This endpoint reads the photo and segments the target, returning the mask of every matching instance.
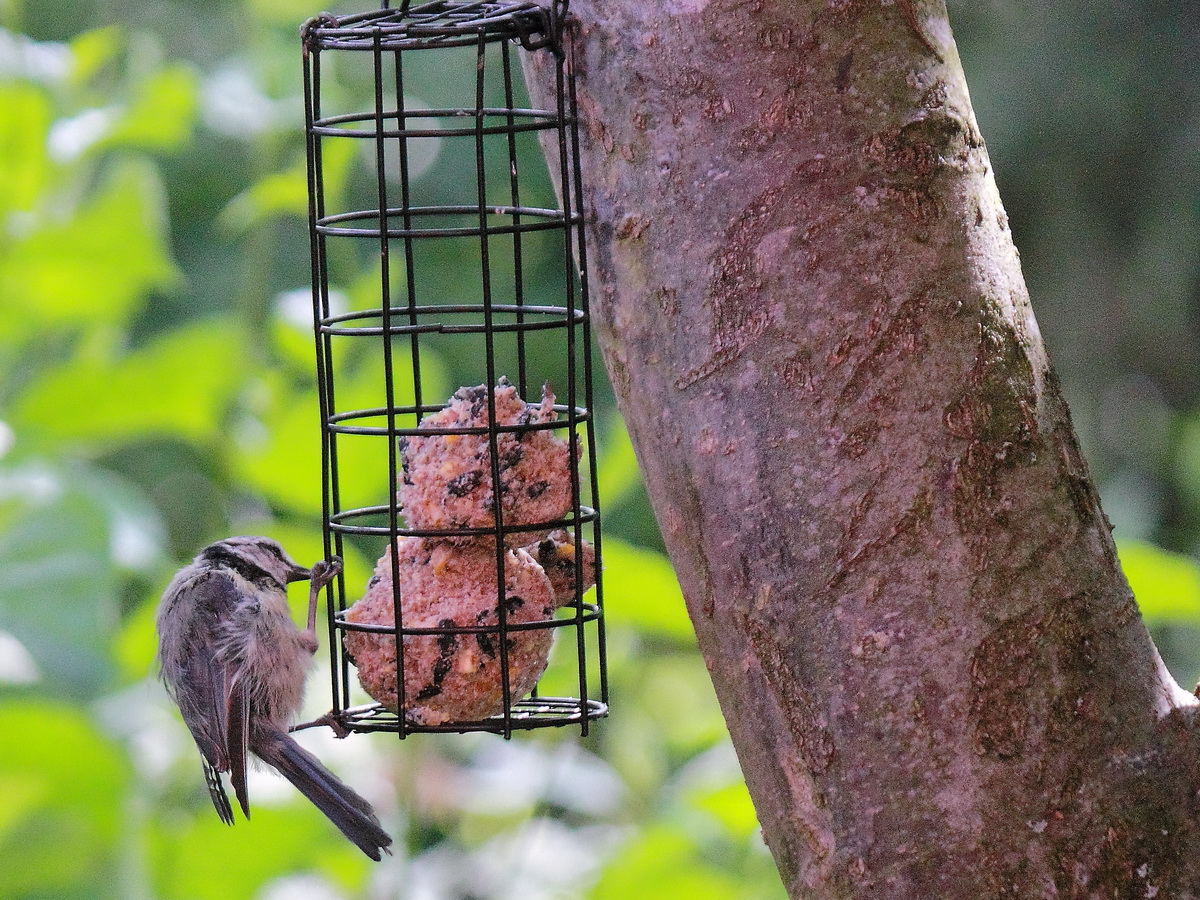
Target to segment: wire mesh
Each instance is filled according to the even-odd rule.
[[[348,731],[490,731],[509,736],[515,730],[574,724],[583,730],[608,711],[591,373],[592,367],[574,85],[563,39],[564,4],[441,1],[343,16],[321,15],[303,27],[313,301],[322,434],[325,551],[344,557],[348,544],[380,561],[364,591],[340,577],[330,586],[331,717]],[[519,104],[518,49],[555,55],[555,106],[546,110]],[[445,384],[447,362],[475,374],[465,387]],[[538,171],[539,142],[558,159],[556,172]],[[415,102],[413,81],[441,102]],[[375,270],[368,282],[346,283],[367,264]],[[544,696],[547,682],[576,696]],[[435,157],[441,178],[422,177]],[[357,680],[372,700],[359,703]]]

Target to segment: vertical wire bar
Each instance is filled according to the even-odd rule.
[[[406,302],[409,323],[413,328],[409,343],[415,412],[413,426],[419,425],[423,412],[419,334],[417,330],[415,260],[412,231],[410,163],[407,138],[404,133],[407,129],[407,113],[404,91],[403,53],[398,49],[393,52],[396,105],[397,143],[398,150],[402,220],[405,233],[402,241],[405,270]],[[397,628],[396,648],[397,707],[399,722],[398,737],[403,738],[407,732],[405,672],[401,613],[400,609],[398,539],[395,534],[397,525],[398,479],[397,437],[394,431],[394,415],[389,432],[389,506],[391,529],[389,540],[392,551],[392,564],[394,619]],[[389,349],[392,340],[387,339]]]
[[[514,107],[514,96],[510,42],[502,41],[503,67],[507,129],[511,205],[514,211],[512,215],[514,228],[513,235],[514,285],[517,331],[516,329],[518,379],[519,391],[522,397],[529,398],[529,388],[527,374],[525,333],[522,327],[525,321],[523,310],[524,294],[523,260],[519,186]]]
[[[519,190],[514,107],[514,94],[512,72],[512,57],[509,40],[503,40],[501,44],[502,67],[505,101],[510,196],[514,229],[512,234],[514,271],[514,304],[517,308],[516,317],[517,380],[519,395],[529,401],[529,389],[527,373],[523,307],[524,297],[522,240]],[[533,689],[533,696],[537,695],[536,684]]]
[[[505,557],[506,543],[503,528],[502,488],[498,441],[495,389],[497,379],[495,361],[495,337],[491,287],[485,150],[484,137],[485,114],[486,30],[481,25],[477,33],[476,53],[475,132],[476,180],[480,235],[480,245],[486,369],[486,391],[488,414],[488,439],[492,479],[492,501],[496,543],[497,611],[499,655],[503,708],[503,735],[507,740],[512,734],[511,691],[508,651]]]
[[[314,132],[314,123],[320,116],[320,48],[310,49],[307,37],[303,43],[303,82],[305,98],[305,128],[308,147],[307,166],[310,256],[318,398],[321,428],[322,514],[323,548],[326,560],[333,554],[342,555],[341,535],[335,535],[336,545],[332,544],[330,524],[334,500],[332,494],[336,462],[334,438],[328,424],[333,408],[333,378],[331,337],[321,328],[330,315],[326,259],[325,236],[318,233],[317,222],[324,214],[324,192],[320,138]],[[337,587],[327,590],[327,637],[331,659],[332,712],[336,715],[343,709],[348,687],[348,667],[339,651],[335,621],[335,597],[344,598],[344,585],[339,574]]]
[[[397,49],[394,53],[395,67],[395,90],[397,101],[396,113],[397,129],[401,133],[398,138],[401,208],[405,233],[403,240],[408,315],[409,323],[413,328],[410,338],[410,348],[416,412],[414,426],[419,423],[424,408],[422,393],[419,334],[417,330],[416,297],[412,227],[410,172],[410,162],[407,139],[403,133],[407,128],[407,117],[403,81],[403,53]]]
[[[391,551],[393,609],[394,613],[398,724],[398,735],[403,738],[406,734],[403,625],[397,540],[398,530],[396,412],[392,350],[392,309],[390,291],[390,255],[388,199],[386,176],[385,110],[383,92],[383,56],[380,30],[376,29],[373,36],[375,152],[377,171],[377,193],[381,272],[380,279],[383,352],[389,472],[388,477],[388,522],[389,526],[388,545]]]
[[[575,72],[575,41],[566,39],[565,0],[559,40],[568,69],[567,79],[574,203],[577,217],[577,247],[580,284],[580,308],[583,313],[582,330],[584,391],[590,405],[593,397],[593,367],[588,266],[585,231],[582,165],[579,143],[579,124]],[[606,707],[610,699],[607,672],[607,654],[601,566],[602,554],[602,524],[596,459],[595,417],[591,408],[585,425],[589,450],[589,470],[592,504],[597,511],[592,530],[596,603],[599,614],[596,620],[597,648],[597,665],[599,675],[601,701]],[[577,578],[582,574],[582,560],[576,562]]]
[[[579,418],[577,412],[577,325],[575,321],[576,295],[574,283],[575,203],[572,188],[574,174],[572,151],[576,149],[568,140],[567,94],[564,57],[561,51],[562,34],[560,17],[557,21],[558,32],[554,37],[558,45],[555,62],[557,129],[563,220],[563,253],[564,287],[569,320],[567,331],[567,377],[568,385],[567,412],[569,435],[569,468],[571,477],[573,533],[577,550],[574,561],[575,577],[575,632],[577,653],[581,735],[586,736],[589,730],[587,652],[581,585],[582,561],[582,507],[579,471]],[[595,451],[594,445],[589,447],[589,466]],[[591,419],[591,411],[587,410],[587,420]]]

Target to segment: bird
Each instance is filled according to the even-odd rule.
[[[156,620],[160,671],[168,693],[177,706],[200,751],[207,786],[219,818],[231,826],[235,818],[220,776],[226,772],[245,818],[251,815],[246,780],[248,752],[276,769],[329,818],[365,854],[378,862],[392,841],[368,803],[289,736],[288,725],[300,709],[306,675],[317,646],[316,609],[320,591],[340,572],[340,560],[317,562],[310,571],[294,562],[276,541],[263,537],[232,537],[208,545],[174,577],[162,595]],[[311,580],[307,628],[301,631],[292,620],[286,594],[287,583]]]

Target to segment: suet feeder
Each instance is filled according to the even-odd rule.
[[[575,724],[586,734],[591,721],[607,714],[588,301],[573,69],[563,41],[565,2],[546,9],[530,2],[441,0],[350,15],[321,15],[303,26],[311,262],[323,456],[325,554],[344,556],[347,542],[380,560],[368,584],[350,584],[342,575],[329,588],[333,721],[349,732],[500,732]],[[551,55],[555,77],[553,107],[520,106],[519,52]],[[540,163],[539,141],[558,162],[549,174]],[[447,383],[445,370],[473,373]],[[360,686],[374,702],[353,699]]]

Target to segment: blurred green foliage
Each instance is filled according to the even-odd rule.
[[[291,312],[309,284],[297,23],[319,10],[299,0],[0,0],[0,468],[0,860],[0,900],[8,898],[529,898],[782,898],[639,480],[632,450],[606,393],[598,398],[600,490],[604,500],[613,715],[586,737],[543,733],[506,742],[484,737],[305,739],[372,799],[397,840],[396,857],[373,866],[279,779],[256,775],[254,820],[227,829],[212,814],[191,740],[152,677],[154,603],[175,568],[206,542],[233,533],[271,533],[303,560],[319,556],[319,463],[309,327]],[[1200,368],[1196,363],[1200,156],[1195,139],[1200,15],[1186,4],[955,3],[951,4],[963,58],[1038,311],[1119,538],[1126,572],[1172,668],[1184,679],[1200,675],[1200,573],[1194,561],[1200,537]],[[336,287],[352,298],[376,282],[369,258],[336,259]],[[344,459],[349,499],[378,496],[378,472]],[[356,159],[334,148],[325,159],[331,190],[352,190]],[[462,360],[449,356],[425,372],[436,396],[462,383]],[[369,398],[379,376],[367,359],[340,388]],[[351,552],[349,580],[363,584],[374,561]],[[414,83],[431,97],[442,89],[440,72],[427,72]],[[430,193],[448,192],[434,166],[424,180]]]
[[[316,10],[297,3],[101,3],[0,3],[0,313],[0,675],[0,898],[252,898],[256,897],[553,898],[617,896],[630,884],[696,897],[782,897],[673,577],[654,533],[631,448],[607,392],[598,397],[600,481],[613,524],[606,550],[615,623],[610,634],[613,705],[626,710],[581,741],[577,733],[520,737],[510,744],[488,737],[333,740],[310,732],[303,738],[370,797],[397,838],[396,857],[372,865],[279,778],[257,777],[253,820],[228,829],[213,816],[191,740],[154,678],[154,608],[173,570],[205,543],[231,533],[269,533],[305,561],[320,556],[320,462],[310,320],[308,249],[297,24]],[[339,447],[345,504],[377,502],[387,483],[375,459],[349,440]],[[378,276],[369,254],[342,253],[334,262],[335,287],[355,309],[371,305]],[[380,360],[352,359],[337,385],[342,403],[356,407],[379,405]],[[467,351],[423,360],[424,389],[435,398],[477,378]],[[343,141],[326,151],[326,184],[332,195],[353,190],[362,165]],[[349,547],[348,582],[364,584],[375,561]],[[311,681],[312,713],[321,713],[328,673],[317,672]],[[416,89],[441,90],[441,73],[415,73]],[[445,193],[434,166],[421,189]],[[444,260],[446,291],[453,291],[454,261]]]

